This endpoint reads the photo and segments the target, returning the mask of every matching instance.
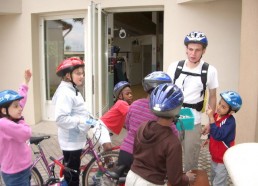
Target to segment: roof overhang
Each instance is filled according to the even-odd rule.
[[[22,0],[0,0],[0,15],[18,14],[20,14],[22,11]]]
[[[217,1],[215,0],[177,0],[178,5],[179,4],[184,3],[201,3],[213,1]]]

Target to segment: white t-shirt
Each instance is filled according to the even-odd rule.
[[[184,103],[193,104],[195,104],[203,100],[203,95],[201,95],[201,91],[203,90],[203,85],[200,76],[193,76],[181,73],[177,79],[175,84],[183,91],[184,97]],[[206,85],[207,89],[213,89],[218,88],[219,84],[218,83],[217,70],[211,65],[209,65],[207,76],[207,81]],[[204,62],[202,59],[196,68],[191,69],[186,66],[186,64],[188,60],[186,60],[183,67],[183,71],[188,72],[199,74],[201,74],[201,73],[202,66]],[[174,80],[174,77],[177,66],[179,61],[178,61],[171,64],[170,65],[167,72],[170,77]],[[199,112],[194,109],[192,109],[193,112],[195,116],[195,124],[201,123],[201,112]]]

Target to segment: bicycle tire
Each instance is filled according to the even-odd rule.
[[[31,179],[30,183],[31,181],[31,186],[43,186],[43,179],[40,173],[36,167],[33,167],[31,170]]]
[[[98,167],[95,156],[94,158],[91,159],[91,160],[87,165],[83,172],[82,177],[82,184],[83,186],[87,186],[94,185],[92,177],[96,174],[98,170]],[[102,161],[103,162],[105,161],[102,159],[109,157],[113,159],[113,163],[116,164],[118,160],[119,152],[120,151],[109,151],[107,152],[103,152],[100,157]],[[115,183],[111,184],[111,180],[104,175],[103,176],[103,180],[104,178],[105,182],[110,182],[107,184],[104,185],[116,185]],[[107,168],[106,164],[105,167],[108,170],[112,171],[115,166],[111,167],[112,168]]]

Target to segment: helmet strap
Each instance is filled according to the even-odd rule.
[[[70,72],[70,76],[71,80],[70,80],[74,88],[75,88],[76,96],[78,96],[78,92],[79,92],[78,88],[77,88],[75,83],[74,82],[72,76],[72,72],[74,71]]]
[[[230,114],[230,113],[232,110],[231,106],[230,106],[228,111],[227,114],[227,115]]]
[[[199,60],[199,61],[193,63],[195,64],[199,63],[201,61],[202,57],[202,54]]]

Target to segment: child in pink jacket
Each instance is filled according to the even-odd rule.
[[[11,90],[5,90],[0,92],[0,164],[2,175],[4,181],[6,186],[19,185],[26,186],[30,186],[30,168],[32,164],[32,157],[31,150],[29,146],[29,140],[31,136],[31,129],[22,116],[22,112],[26,102],[28,89],[28,84],[32,75],[30,70],[26,70],[24,75],[25,79],[25,83],[21,85],[18,92]]]

